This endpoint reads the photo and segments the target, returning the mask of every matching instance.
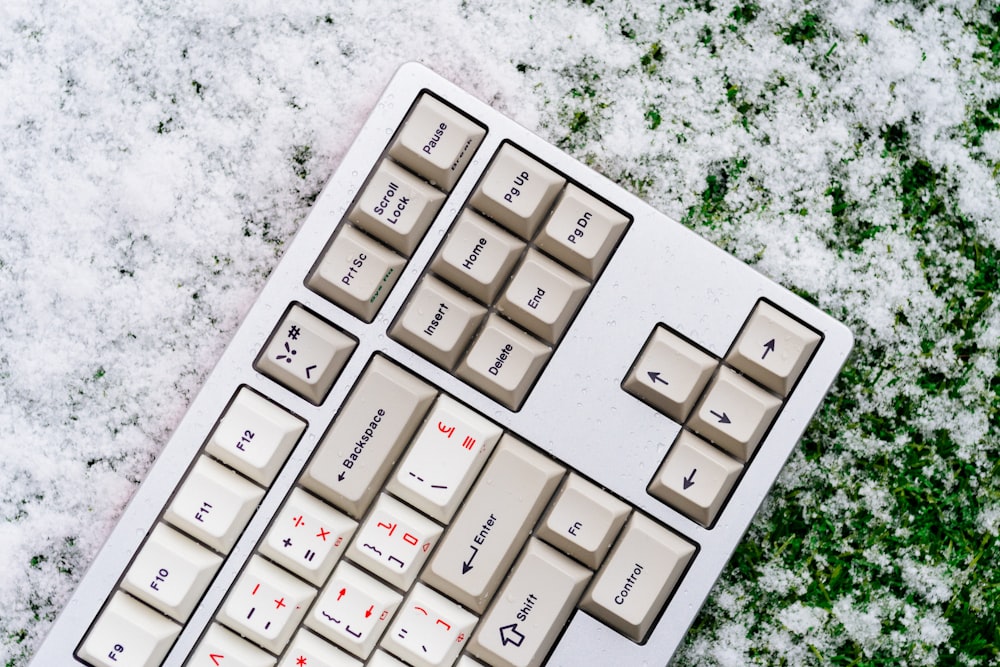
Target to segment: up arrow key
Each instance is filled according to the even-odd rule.
[[[668,386],[669,382],[661,378],[661,373],[657,371],[651,371],[647,373],[650,379],[654,384],[658,382]]]

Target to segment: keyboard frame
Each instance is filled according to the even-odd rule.
[[[398,69],[213,370],[34,657],[33,666],[81,664],[73,654],[202,447],[236,390],[246,384],[308,421],[308,427],[163,664],[181,665],[197,642],[362,370],[375,352],[383,354],[696,543],[700,549],[645,643],[637,645],[582,611],[574,613],[547,664],[666,664],[680,643],[851,350],[854,337],[845,326],[458,87],[414,62]],[[500,143],[509,140],[633,217],[631,225],[520,410],[513,412],[388,337],[386,332]],[[621,389],[621,384],[654,327],[661,322],[722,359],[759,298],[765,298],[822,333],[823,340],[712,528],[705,528],[645,492],[681,426]],[[486,125],[487,135],[372,323],[366,324],[306,287],[303,282],[417,96],[427,89]],[[357,347],[322,405],[316,406],[252,369],[254,360],[290,302],[297,302],[359,339]]]

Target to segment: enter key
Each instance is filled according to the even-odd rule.
[[[506,433],[498,443],[493,455],[459,513],[453,521],[421,577],[425,582],[477,613],[483,612],[537,520],[558,486],[565,472],[561,466]]]

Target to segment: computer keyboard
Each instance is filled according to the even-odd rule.
[[[412,63],[399,69],[176,431],[36,655],[33,665],[264,667],[392,666],[664,665],[669,661],[850,351],[853,338],[844,326],[427,69]]]

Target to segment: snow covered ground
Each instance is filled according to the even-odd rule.
[[[391,74],[405,60],[421,61],[848,323],[858,336],[858,350],[718,587],[677,660],[681,664],[997,664],[1000,659],[1000,467],[1000,308],[995,301],[1000,270],[1000,5],[969,2],[820,2],[705,0],[679,3],[571,1],[302,3],[136,0],[6,0],[0,7],[0,564],[0,659],[9,667],[25,664],[137,486]]]

